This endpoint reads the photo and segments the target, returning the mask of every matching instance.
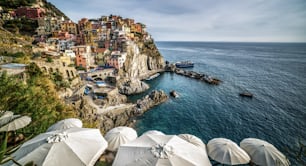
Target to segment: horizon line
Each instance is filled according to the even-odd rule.
[[[291,43],[302,44],[306,44],[306,41],[302,42],[297,42],[299,41],[294,42],[290,41],[202,41],[194,40],[196,41],[188,40],[176,40],[178,41],[172,40],[153,40],[156,42],[200,42],[215,43]]]

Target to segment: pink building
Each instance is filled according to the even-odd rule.
[[[111,56],[107,61],[108,66],[111,66],[117,69],[118,69],[122,68],[126,59],[126,53],[121,53],[118,51],[114,51]]]
[[[120,69],[118,56],[111,56],[107,61],[108,66],[111,66],[117,69]]]

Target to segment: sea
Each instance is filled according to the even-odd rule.
[[[200,137],[205,144],[211,139],[220,137],[230,139],[238,144],[245,138],[251,137],[265,140],[272,144],[288,157],[292,165],[301,165],[297,157],[302,143],[306,146],[306,43],[243,43],[237,42],[233,43],[227,42],[156,42],[158,48],[165,60],[171,63],[188,60],[194,62],[195,66],[191,70],[209,75],[222,80],[221,85],[210,85],[198,80],[167,72],[163,73],[158,77],[147,82],[150,86],[150,90],[142,94],[130,97],[130,100],[136,100],[155,89],[164,91],[169,94],[170,90],[175,90],[179,94],[179,98],[171,98],[166,102],[151,109],[137,119],[136,128],[139,135],[148,130],[158,130],[171,135],[187,133]],[[253,94],[253,99],[239,96],[240,92],[249,92]],[[306,156],[301,156],[304,161]]]

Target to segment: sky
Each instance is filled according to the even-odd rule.
[[[147,25],[147,30],[153,37],[157,41],[223,41],[246,42],[306,42],[306,0],[48,0],[68,16],[72,20],[76,22],[82,18],[98,18],[102,16],[107,16],[111,14],[133,19],[137,22],[143,23]]]

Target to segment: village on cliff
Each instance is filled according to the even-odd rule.
[[[137,23],[132,19],[127,18],[125,19],[120,16],[111,15],[109,16],[103,16],[98,19],[90,19],[84,18],[75,23],[70,20],[65,20],[64,17],[53,17],[44,15],[44,10],[41,8],[20,7],[11,13],[4,13],[1,15],[3,20],[12,19],[16,19],[21,17],[29,19],[34,19],[38,21],[37,35],[35,35],[35,43],[39,47],[32,51],[41,53],[45,57],[49,57],[51,58],[63,67],[72,66],[85,71],[90,71],[90,69],[96,69],[100,66],[116,69],[122,68],[126,58],[126,45],[130,43],[136,43],[140,41],[151,41],[152,39],[150,34],[146,30],[146,26],[141,23]],[[69,78],[75,76],[75,73],[67,72],[63,72],[64,77]],[[50,68],[51,71],[56,68]],[[61,72],[65,70],[60,70]]]
[[[69,81],[70,87],[59,93],[60,97],[67,99],[70,104],[78,100],[80,96],[87,95],[85,97],[93,111],[86,111],[91,113],[95,112],[102,113],[115,107],[126,107],[126,98],[119,94],[124,94],[128,95],[145,91],[150,87],[140,80],[147,78],[164,69],[164,62],[163,58],[159,53],[150,34],[146,30],[146,26],[141,23],[137,23],[132,19],[114,15],[102,16],[97,19],[90,19],[84,18],[75,23],[62,17],[46,16],[44,8],[34,7],[20,7],[9,13],[1,13],[2,19],[7,20],[22,18],[37,20],[38,26],[32,48],[33,54],[37,56],[31,59],[44,73],[51,75],[57,73],[61,75],[63,79]],[[5,64],[1,66],[1,70],[5,70],[10,74],[20,74],[26,69],[26,65],[18,64]],[[9,62],[11,57],[0,56],[0,62]],[[114,106],[107,109],[105,109],[110,106]]]

